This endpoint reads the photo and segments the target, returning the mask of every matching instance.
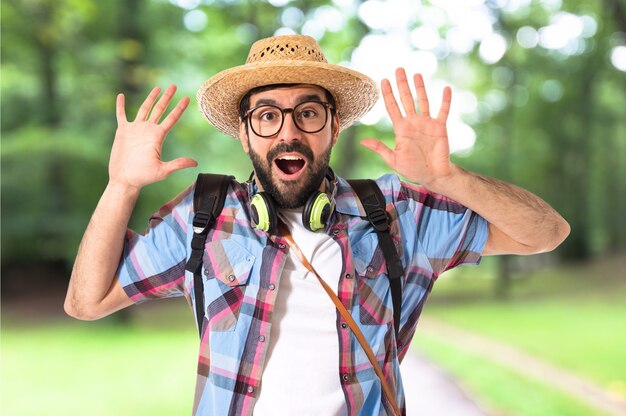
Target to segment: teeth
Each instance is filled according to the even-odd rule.
[[[292,156],[291,155],[287,156],[282,156],[278,159],[287,160],[302,160],[302,158],[296,156]]]

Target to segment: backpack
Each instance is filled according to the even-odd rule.
[[[232,176],[200,173],[197,178],[193,204],[194,209],[193,228],[193,235],[191,243],[192,252],[185,268],[194,274],[194,295],[195,311],[200,337],[202,334],[202,321],[205,314],[204,309],[203,282],[201,271],[203,252],[208,232],[223,208],[229,183],[236,178]],[[354,189],[366,212],[367,219],[373,227],[378,237],[378,244],[385,258],[392,296],[394,328],[396,339],[398,338],[402,297],[402,279],[404,270],[389,231],[388,218],[384,196],[377,185],[373,180],[348,180],[350,186]]]

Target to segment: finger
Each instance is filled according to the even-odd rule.
[[[122,124],[127,122],[127,120],[125,112],[125,98],[124,94],[121,93],[117,95],[116,104],[116,117],[118,125]]]
[[[159,120],[164,113],[176,91],[176,86],[172,84],[166,90],[152,110],[149,121],[156,123],[158,123]]]
[[[381,89],[386,110],[389,115],[392,122],[394,124],[403,118],[395,97],[393,93],[390,81],[384,78],[381,83]]]
[[[443,93],[442,103],[437,118],[437,120],[445,124],[447,120],[449,113],[451,105],[451,96],[452,94],[450,86],[445,86]]]
[[[198,162],[193,159],[189,158],[178,158],[168,162],[164,162],[162,166],[162,173],[163,173],[162,177],[164,178],[168,176],[172,173],[176,171],[197,166]]]
[[[134,121],[145,121],[156,98],[159,94],[161,90],[159,87],[155,87],[146,98],[139,109],[136,117]]]
[[[421,74],[414,74],[414,83],[416,91],[419,113],[425,116],[430,117],[429,103],[425,87],[423,78]]]
[[[176,123],[180,118],[183,113],[187,107],[190,101],[189,97],[183,97],[176,106],[167,116],[162,122],[161,125],[168,132]]]
[[[363,146],[371,150],[381,156],[386,163],[391,167],[393,167],[393,162],[395,158],[393,151],[384,144],[378,140],[374,139],[364,139],[359,143]]]
[[[402,68],[398,68],[396,71],[396,80],[399,94],[401,102],[407,116],[411,114],[415,114],[416,112],[413,95],[411,93],[405,70]]]

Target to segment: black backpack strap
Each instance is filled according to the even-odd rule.
[[[367,217],[377,233],[379,246],[383,253],[386,262],[387,270],[392,296],[395,334],[397,340],[400,322],[402,299],[402,278],[404,275],[404,270],[389,230],[388,218],[384,196],[375,181],[367,179],[360,180],[347,180],[355,191],[361,202],[366,212]]]
[[[224,175],[212,174],[203,174],[198,174],[194,194],[194,199],[193,206],[194,210],[193,227],[193,235],[191,243],[191,254],[185,268],[188,271],[194,273],[194,292],[195,312],[200,336],[202,336],[202,325],[204,314],[204,289],[201,268],[205,242],[209,231],[215,220],[220,214],[223,208],[226,196],[228,186],[233,177]]]

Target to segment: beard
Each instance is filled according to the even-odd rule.
[[[311,149],[299,142],[290,143],[281,143],[269,151],[265,160],[249,146],[249,155],[257,178],[265,193],[270,195],[279,208],[292,209],[304,206],[310,196],[318,190],[327,173],[332,149],[332,144],[316,159]],[[285,181],[274,177],[272,170],[273,161],[275,157],[284,152],[300,152],[306,159],[305,171],[298,181]]]

